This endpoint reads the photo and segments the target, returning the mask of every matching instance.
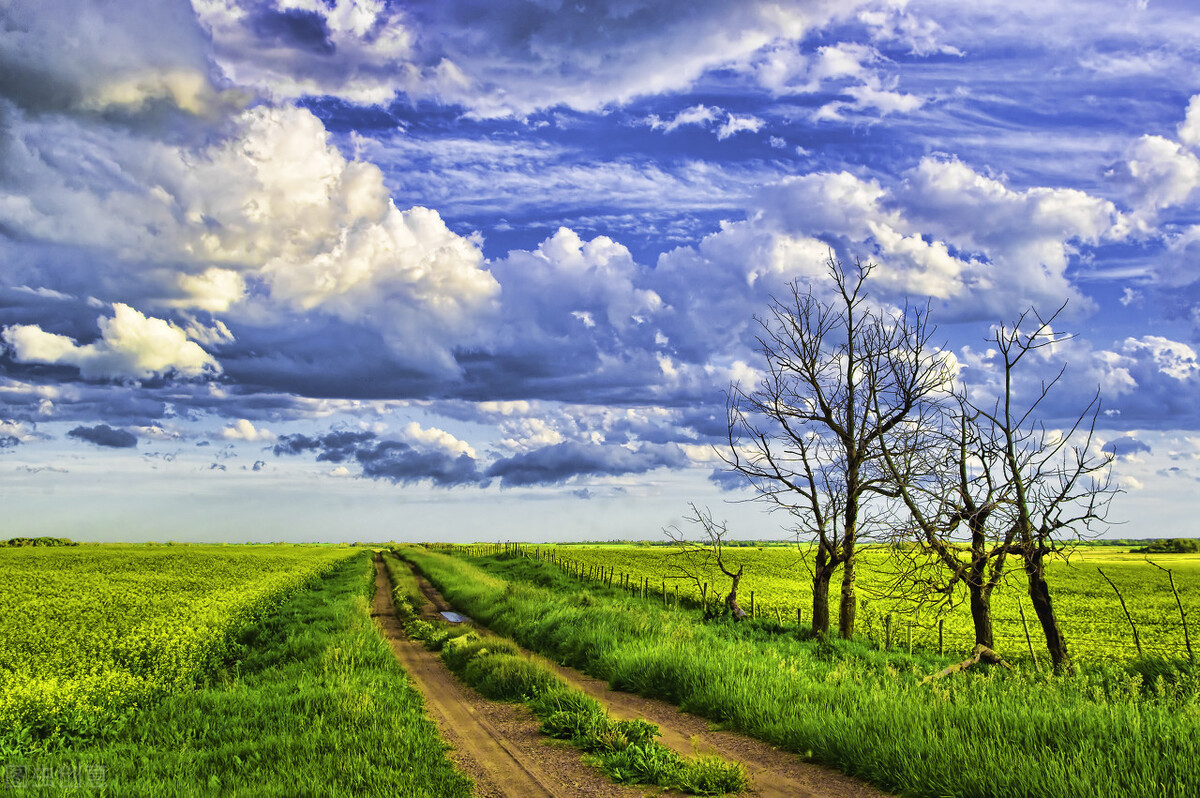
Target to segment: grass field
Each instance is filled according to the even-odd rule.
[[[72,742],[48,752],[8,752],[0,761],[0,782],[21,795],[99,794],[156,798],[160,796],[379,796],[468,798],[472,783],[449,764],[441,738],[423,712],[423,698],[414,690],[371,619],[369,601],[375,573],[368,553],[343,550],[330,555],[307,552],[333,567],[262,614],[230,641],[241,658],[212,670],[207,685],[166,695],[139,710],[115,733]],[[246,557],[245,565],[270,563],[269,549],[253,555],[239,547],[230,558]],[[200,565],[216,567],[215,552],[182,550],[176,554],[186,559],[194,555]]]
[[[1166,574],[1145,562],[1147,556],[1109,547],[1079,547],[1068,562],[1055,561],[1050,567],[1048,581],[1073,657],[1081,661],[1133,660],[1139,656],[1132,632],[1116,594],[1096,568],[1101,568],[1123,593],[1146,656],[1187,657],[1180,613]],[[938,650],[938,620],[942,620],[942,644],[946,652],[966,653],[975,645],[969,610],[965,603],[939,612],[917,608],[903,599],[880,596],[889,562],[885,551],[866,549],[860,556],[858,634],[880,646],[889,635],[893,646],[914,646]],[[811,625],[811,579],[800,550],[794,547],[728,548],[733,569],[745,566],[739,599],[748,611],[753,590],[756,615],[795,623],[799,609],[806,625]],[[696,600],[700,597],[691,581],[678,579],[670,548],[626,545],[588,546],[533,546],[528,549],[567,563],[568,569],[581,569],[587,582],[612,569],[616,583],[624,573],[636,585],[647,579],[650,593],[660,596],[665,582],[668,598],[674,600],[676,588],[684,599]],[[1026,615],[1035,654],[1045,663],[1039,642],[1040,631],[1027,598],[1024,576],[1016,569],[992,596],[997,650],[1009,659],[1028,659],[1028,645],[1020,612]],[[1188,618],[1200,618],[1200,555],[1150,555],[1152,561],[1171,570]],[[723,597],[730,581],[713,568],[705,577],[711,600],[714,589]],[[836,629],[837,590],[840,585],[840,571],[831,585],[831,611]],[[1199,627],[1192,629],[1194,649],[1198,643]]]
[[[131,712],[165,695],[193,687],[215,673],[235,651],[232,645],[237,632],[272,610],[291,593],[354,552],[343,548],[189,546],[185,547],[80,547],[64,548],[2,548],[0,556],[0,708],[0,746],[25,750],[111,734]]]
[[[1195,796],[1200,790],[1200,678],[1186,665],[1145,679],[1136,669],[1096,661],[1070,676],[1051,676],[1026,668],[962,673],[923,685],[922,680],[955,660],[922,651],[880,650],[869,641],[800,639],[795,628],[762,618],[747,623],[703,622],[699,610],[667,608],[657,596],[643,599],[623,590],[579,583],[547,561],[511,555],[463,558],[426,550],[406,552],[456,605],[521,644],[607,680],[616,688],[660,697],[726,725],[907,796],[1021,796],[1060,797]]]

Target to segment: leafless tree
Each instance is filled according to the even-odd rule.
[[[908,307],[888,313],[869,304],[866,284],[874,266],[857,261],[849,270],[831,255],[827,262],[832,298],[824,301],[818,288],[794,281],[787,301],[775,299],[767,315],[759,319],[758,349],[766,373],[755,386],[731,385],[727,406],[729,448],[722,454],[728,466],[744,475],[756,488],[758,497],[793,514],[801,534],[817,543],[813,565],[813,630],[818,634],[829,633],[829,583],[839,565],[843,570],[838,620],[839,635],[849,638],[853,633],[856,611],[856,545],[871,522],[870,499],[888,490],[888,482],[880,463],[880,439],[908,418],[924,397],[943,387],[950,375],[946,361],[929,342],[934,331],[925,311]]]
[[[918,605],[931,603],[945,607],[954,606],[963,586],[968,596],[977,647],[995,648],[990,597],[1003,578],[1008,557],[1015,551],[1014,538],[1016,530],[1003,513],[1007,503],[1006,482],[998,472],[977,423],[980,415],[961,392],[923,404],[915,418],[881,440],[881,457],[908,519],[892,528],[892,563],[896,565],[886,589]]]
[[[1072,544],[1089,534],[1093,526],[1104,521],[1116,490],[1109,470],[1112,454],[1093,452],[1094,429],[1101,405],[1099,393],[1061,430],[1050,430],[1041,419],[1043,405],[1064,376],[1065,366],[1050,380],[1042,383],[1029,401],[1021,401],[1013,379],[1024,358],[1061,343],[1070,337],[1053,331],[1053,323],[1063,307],[1044,320],[1034,309],[1022,314],[1013,325],[999,325],[990,339],[1002,360],[1003,385],[993,406],[983,408],[976,406],[983,456],[996,464],[995,472],[1003,482],[1004,512],[1010,524],[1015,553],[1020,559],[1028,584],[1028,594],[1043,631],[1055,671],[1069,667],[1067,643],[1056,616],[1046,577],[1047,559],[1066,554]]]
[[[730,590],[723,601],[732,619],[738,622],[747,616],[738,603],[737,596],[745,565],[740,563],[736,571],[731,570],[732,565],[727,562],[725,544],[728,531],[727,522],[716,522],[707,508],[701,510],[694,504],[690,504],[691,514],[685,519],[701,529],[700,540],[689,539],[683,531],[676,527],[669,527],[663,530],[674,544],[675,551],[668,555],[668,567],[676,579],[685,579],[694,583],[699,591],[703,591],[706,577],[713,572],[713,566],[731,580]],[[714,595],[717,588],[714,582]]]

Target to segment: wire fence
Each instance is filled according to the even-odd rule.
[[[473,556],[492,555],[518,556],[548,561],[565,574],[583,582],[622,589],[634,596],[661,601],[665,607],[678,609],[693,608],[718,613],[722,602],[715,583],[710,591],[708,583],[685,584],[658,574],[654,578],[608,565],[575,559],[547,547],[510,543],[468,545],[443,544],[439,547]],[[1110,658],[1113,651],[1125,653],[1120,659],[1130,659],[1132,654],[1175,659],[1191,657],[1188,629],[1185,619],[1159,620],[1134,620],[1090,617],[1081,623],[1065,616],[1058,619],[1069,646],[1086,658]],[[926,619],[895,612],[879,613],[864,612],[864,605],[860,605],[856,637],[883,648],[934,651],[940,654],[967,653],[975,647],[974,629],[969,622],[946,623],[947,616]],[[1038,644],[1043,630],[1033,612],[1023,616],[992,615],[994,650],[1011,659],[1035,659],[1046,652]],[[739,601],[749,616],[800,630],[811,630],[811,608],[758,600],[753,589]]]

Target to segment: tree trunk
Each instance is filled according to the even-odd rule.
[[[851,639],[853,635],[857,607],[855,590],[856,570],[856,562],[854,556],[854,544],[852,539],[846,543],[846,555],[843,565],[843,575],[839,611],[839,636],[845,639]]]
[[[725,600],[725,604],[734,620],[739,621],[747,617],[747,615],[738,604],[737,599],[737,592],[744,566],[741,566],[736,574],[732,575],[732,580],[731,589]]]
[[[814,635],[823,637],[829,634],[829,586],[832,575],[836,567],[836,563],[832,562],[825,545],[819,542],[813,574],[813,587],[812,628]]]
[[[994,648],[994,641],[990,601],[990,593],[985,593],[984,586],[979,584],[968,584],[970,596],[970,607],[974,629],[976,646],[983,646],[990,650]]]
[[[1052,604],[1048,585],[1044,577],[1044,564],[1041,553],[1025,558],[1025,568],[1029,583],[1028,594],[1042,628],[1055,672],[1062,672],[1070,665],[1066,642],[1057,620]]]

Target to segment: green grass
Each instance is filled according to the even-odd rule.
[[[1135,667],[1094,664],[1069,677],[1050,677],[1026,669],[967,672],[922,686],[921,680],[954,660],[922,652],[881,651],[868,642],[798,639],[796,628],[761,619],[746,623],[702,622],[699,611],[665,609],[657,599],[640,600],[607,588],[581,590],[578,581],[562,578],[551,564],[518,557],[477,559],[492,573],[485,575],[470,562],[433,552],[415,549],[408,554],[456,606],[527,647],[611,682],[614,687],[664,699],[731,727],[906,796],[1037,796],[1044,798],[1155,796],[1190,797],[1200,793],[1200,674],[1187,665],[1147,682]]]
[[[1166,574],[1146,563],[1147,558],[1172,571],[1185,610],[1191,619],[1200,618],[1200,554],[1131,554],[1127,547],[1079,546],[1068,562],[1052,561],[1047,578],[1072,657],[1080,661],[1133,660],[1138,656],[1131,629],[1114,591],[1096,569],[1101,567],[1124,594],[1147,656],[1186,657],[1184,634],[1176,602]],[[960,590],[958,607],[946,612],[920,611],[900,597],[884,597],[889,560],[884,549],[863,547],[859,553],[858,582],[859,611],[856,633],[880,646],[884,641],[890,616],[892,644],[938,649],[938,620],[943,622],[943,644],[947,652],[967,654],[974,646],[973,629],[965,595]],[[811,577],[803,562],[803,551],[795,546],[733,547],[726,551],[733,569],[746,566],[739,597],[744,609],[750,609],[750,592],[754,591],[756,615],[795,624],[797,608],[802,612],[805,626],[811,626]],[[593,574],[613,569],[617,577],[627,573],[635,585],[648,578],[651,594],[659,595],[665,580],[669,599],[674,598],[676,585],[683,600],[698,601],[699,593],[688,580],[671,580],[671,548],[623,545],[581,546],[527,546],[527,550],[565,559]],[[1048,660],[1020,569],[1012,569],[1008,580],[994,594],[992,603],[997,652],[1011,661],[1029,658],[1021,611],[1027,616],[1034,649],[1044,666]],[[728,591],[729,581],[712,567],[701,579],[709,583],[709,601],[720,591]],[[832,622],[836,629],[837,596],[842,574],[833,575],[831,602]],[[1195,648],[1200,649],[1200,626],[1192,628]]]
[[[211,676],[234,650],[234,638],[244,628],[278,607],[292,592],[354,553],[349,550],[301,547],[232,548],[223,546],[156,547],[154,546],[0,548],[0,700],[0,750],[46,751],[88,739],[110,737],[129,716],[164,696],[191,689]]]
[[[410,683],[372,621],[369,608],[374,573],[369,554],[364,551],[240,635],[241,655],[206,688],[171,696],[137,713],[114,739],[51,754],[5,757],[3,779],[24,778],[30,786],[16,792],[20,795],[61,795],[64,782],[56,773],[72,778],[98,776],[97,790],[82,793],[128,796],[393,796],[464,798],[471,795],[471,782],[450,764],[435,726],[424,716],[423,699]]]
[[[660,734],[657,726],[644,720],[614,721],[597,701],[570,686],[544,664],[525,657],[511,640],[490,635],[485,637],[467,627],[419,620],[413,608],[409,583],[413,580],[411,573],[398,574],[393,593],[397,611],[410,636],[421,640],[431,649],[439,651],[444,662],[463,682],[490,700],[525,703],[542,722],[542,731],[555,738],[564,739],[588,754],[588,760],[618,783],[653,785],[696,795],[721,795],[741,792],[750,785],[744,766],[710,756],[684,757],[652,739]],[[408,570],[405,566],[391,565],[392,571]]]

